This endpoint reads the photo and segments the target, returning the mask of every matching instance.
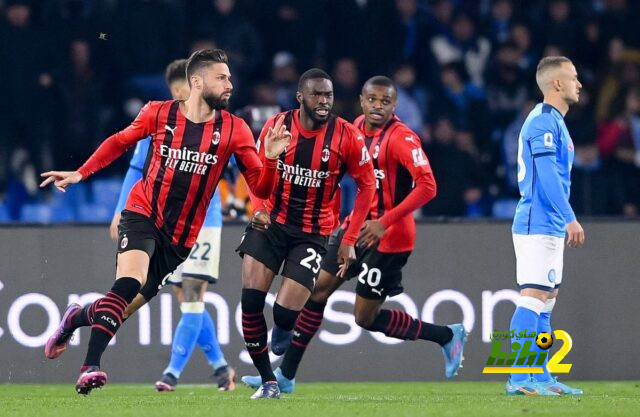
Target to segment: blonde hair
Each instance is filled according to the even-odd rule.
[[[561,67],[563,63],[573,63],[569,58],[562,56],[548,56],[541,59],[537,65],[536,74],[536,82],[540,90],[544,93],[545,88],[549,81],[547,77],[551,70]]]

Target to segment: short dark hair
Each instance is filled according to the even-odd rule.
[[[301,91],[303,87],[307,80],[314,79],[326,79],[332,82],[332,79],[326,72],[321,69],[317,68],[313,68],[304,72],[299,78],[298,91]]]
[[[389,77],[378,75],[379,76],[374,76],[370,78],[364,83],[363,88],[368,85],[373,85],[385,87],[389,88],[389,87],[393,89],[393,90],[397,90],[395,84]]]
[[[167,85],[171,85],[173,82],[180,81],[186,81],[186,75],[187,59],[179,59],[173,61],[166,67],[165,74],[165,78]]]
[[[228,60],[226,52],[221,49],[207,49],[195,51],[188,59],[186,65],[186,77],[189,84],[191,87],[191,83],[190,79],[192,75],[208,65],[215,63],[221,63],[228,64]]]

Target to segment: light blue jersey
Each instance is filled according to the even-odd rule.
[[[141,178],[150,144],[150,136],[138,142],[137,142],[135,150],[130,162],[130,166],[125,176],[119,197],[118,203],[114,212],[119,212],[124,209],[129,193],[132,188]],[[210,202],[203,225],[203,227],[222,227],[221,199],[217,187],[215,193]]]
[[[562,115],[557,109],[547,103],[539,103],[530,113],[526,119],[520,133],[518,148],[518,184],[521,196],[514,218],[512,229],[513,234],[538,234],[565,237],[566,225],[576,219],[575,215],[569,203],[570,187],[570,173],[574,158],[574,147]]]

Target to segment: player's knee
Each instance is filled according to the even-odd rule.
[[[203,286],[206,286],[206,281],[183,278],[182,284],[183,296],[184,302],[192,303],[201,301]]]
[[[310,299],[317,303],[326,304],[332,292],[331,290],[332,289],[327,286],[322,286],[324,287],[316,287],[310,297]]]
[[[358,311],[358,309],[355,313],[355,321],[357,325],[367,330],[371,328],[375,320],[375,315],[368,311]]]
[[[117,278],[124,277],[130,277],[135,279],[139,281],[143,286],[147,280],[147,269],[142,268],[138,265],[117,265],[116,276]]]

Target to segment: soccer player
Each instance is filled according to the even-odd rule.
[[[220,250],[220,235],[222,224],[221,206],[219,193],[217,188],[206,214],[204,222],[195,245],[190,255],[167,280],[172,286],[181,308],[182,315],[174,334],[169,365],[155,385],[158,392],[174,391],[181,373],[189,360],[196,344],[201,348],[213,370],[213,375],[220,391],[229,391],[235,389],[234,370],[228,366],[218,342],[214,323],[204,305],[203,297],[208,283],[215,283],[218,278]],[[129,193],[134,184],[142,178],[142,173],[151,139],[148,137],[138,142],[123,184],[110,228],[112,239],[117,242],[118,234],[117,227]],[[165,72],[166,81],[174,100],[187,100],[190,90],[186,77],[186,59],[180,59],[169,64]]]
[[[520,331],[536,329],[537,333],[551,331],[551,315],[562,280],[564,240],[566,235],[568,245],[572,247],[582,246],[585,238],[584,232],[569,203],[570,183],[570,173],[574,157],[574,147],[563,118],[571,105],[578,102],[581,87],[575,67],[567,57],[550,56],[541,59],[537,67],[536,81],[545,98],[530,112],[520,132],[518,147],[518,182],[521,195],[514,218],[512,229],[517,268],[517,282],[520,292],[517,307],[512,317],[510,329]],[[548,373],[546,360],[543,367],[545,373],[513,373],[506,385],[506,394],[540,395],[582,394],[582,390],[572,388],[559,382]]]
[[[312,294],[300,314],[293,330],[293,337],[280,367],[274,372],[282,392],[292,392],[295,386],[295,375],[307,346],[320,327],[328,298],[347,280],[357,276],[355,311],[355,322],[364,329],[381,332],[388,336],[404,340],[429,340],[441,345],[445,360],[445,375],[449,378],[454,376],[461,364],[466,333],[462,324],[441,326],[423,322],[402,311],[381,309],[384,299],[402,293],[402,268],[407,262],[415,243],[415,223],[412,213],[436,196],[436,183],[428,160],[422,149],[419,137],[394,115],[397,97],[395,85],[388,77],[376,76],[365,82],[360,97],[360,102],[364,115],[358,117],[354,123],[362,133],[369,153],[372,157],[376,181],[376,193],[369,210],[368,219],[359,234],[356,260],[343,277],[338,277],[337,249],[352,219],[351,215],[331,234],[318,279]],[[243,382],[255,387],[261,381],[256,377],[242,377]]]
[[[325,250],[325,243],[336,223],[332,200],[336,198],[340,178],[346,171],[353,177],[358,187],[351,223],[345,233],[336,255],[342,274],[355,257],[354,245],[359,231],[364,221],[375,190],[373,167],[362,136],[353,125],[331,113],[334,99],[332,79],[323,71],[315,68],[307,71],[300,77],[296,97],[300,105],[299,109],[288,111],[274,116],[266,123],[260,136],[259,149],[262,156],[261,140],[276,122],[283,117],[285,125],[291,132],[293,137],[286,151],[279,157],[277,169],[279,174],[274,193],[265,201],[255,202],[256,213],[237,251],[243,256],[242,279],[242,324],[246,348],[261,376],[261,385],[251,398],[280,398],[280,392],[268,357],[267,328],[263,311],[266,295],[282,265],[282,280],[273,309],[274,327],[272,334],[271,349],[276,354],[283,354],[287,346],[297,317],[313,289]]]
[[[277,157],[289,143],[291,136],[279,118],[264,136],[265,167],[260,161],[250,129],[243,120],[224,111],[233,92],[226,53],[221,50],[201,50],[193,53],[187,63],[186,75],[191,89],[189,99],[147,103],[130,126],[106,139],[78,171],[52,171],[43,173],[42,187],[52,183],[61,191],[93,174],[113,161],[139,140],[151,135],[153,146],[145,163],[143,177],[132,189],[120,222],[115,283],[106,296],[83,308],[74,303],[66,309],[60,324],[45,346],[45,355],[52,360],[64,352],[74,330],[81,326],[92,326],[87,355],[76,383],[76,392],[87,395],[92,389],[102,387],[107,381],[106,373],[100,370],[100,359],[109,342],[122,323],[127,307],[139,292],[146,303],[155,296],[171,272],[186,259],[195,243],[216,186],[230,156],[234,154],[250,187],[258,197],[269,197],[274,186]]]

